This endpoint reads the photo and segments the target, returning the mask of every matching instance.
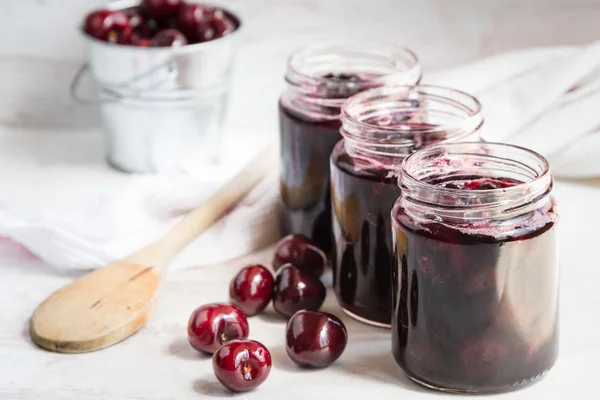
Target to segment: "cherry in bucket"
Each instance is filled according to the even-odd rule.
[[[251,316],[259,313],[265,309],[271,300],[274,283],[273,277],[270,271],[263,266],[258,264],[244,267],[231,281],[229,295],[232,303],[243,311],[246,316]]]
[[[139,9],[130,9],[125,11],[125,12],[129,19],[129,24],[132,30],[131,45],[140,45],[140,42],[145,41],[149,44],[150,39],[153,37],[157,30],[156,22],[153,20],[149,20],[143,16]]]
[[[230,304],[213,303],[199,307],[192,313],[188,323],[188,340],[192,347],[199,351],[207,353],[212,353],[221,345],[235,339],[244,339],[248,337],[249,333],[249,325],[246,317],[240,309]]]
[[[347,340],[347,331],[345,326],[341,320],[332,314],[306,310],[295,313],[289,320],[286,327],[286,341],[285,343],[287,354],[294,362],[303,367],[309,367],[320,368],[327,367],[338,359],[346,348]]]
[[[220,38],[225,36],[229,34],[234,31],[236,27],[232,20],[223,12],[221,10],[217,10],[214,14],[212,19],[210,25],[214,32],[214,38]]]
[[[139,6],[118,10],[100,9],[89,13],[85,20],[83,29],[90,36],[107,42],[124,45],[163,47],[170,46],[179,46],[204,42],[224,37],[237,29],[238,24],[234,17],[226,12],[213,6],[198,4],[188,4],[181,0],[143,0]]]
[[[236,27],[234,22],[222,11],[212,6],[197,4],[184,4],[179,10],[176,19],[176,24],[188,37],[193,42],[203,42],[222,37],[234,31]]]
[[[214,374],[222,385],[233,392],[244,392],[254,389],[262,384],[268,378],[271,368],[271,355],[267,348],[259,342],[251,340],[234,340],[218,348],[213,355],[212,361]]]
[[[188,44],[188,39],[182,33],[175,29],[164,29],[156,34],[150,41],[151,46],[156,47],[172,47],[183,46]]]
[[[283,265],[290,263],[303,271],[311,274],[319,278],[323,273],[327,264],[327,258],[324,252],[316,246],[314,242],[307,237],[301,234],[292,234],[283,238],[277,243],[272,263],[274,270],[278,270]]]
[[[172,16],[176,14],[179,9],[183,4],[183,0],[143,0],[141,4],[142,9],[150,16],[158,20],[165,20]]]
[[[189,37],[196,37],[199,31],[209,28],[209,23],[215,10],[215,7],[199,4],[185,3],[179,9],[176,18],[177,25],[181,31],[185,33]]]
[[[290,317],[299,310],[319,310],[324,302],[326,294],[326,289],[322,282],[316,277],[297,268],[293,264],[288,264],[281,267],[276,276],[273,294],[273,307],[279,313],[285,316]]]
[[[129,22],[129,18],[124,12],[102,9],[93,12],[88,15],[84,23],[84,31],[91,36],[101,40],[113,43],[126,44],[130,43],[133,30]]]

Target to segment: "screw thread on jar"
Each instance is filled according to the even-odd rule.
[[[329,43],[313,46],[297,51],[289,57],[285,78],[288,87],[282,98],[282,102],[287,108],[296,110],[315,120],[334,120],[339,118],[340,109],[345,100],[358,93],[371,88],[397,84],[416,84],[421,80],[422,71],[417,56],[411,51],[403,47],[380,42],[354,42],[350,43]]]
[[[350,98],[342,107],[342,126],[341,133],[345,140],[346,149],[349,154],[366,158],[399,168],[405,157],[423,147],[439,142],[463,141],[473,136],[483,124],[480,103],[472,95],[453,89],[439,86],[425,85],[415,86],[394,86],[371,89]]]
[[[498,143],[453,143],[432,146],[408,157],[404,163],[399,183],[404,195],[402,201],[405,212],[415,218],[429,218],[434,215],[440,221],[477,224],[491,220],[509,220],[532,212],[540,208],[547,199],[552,189],[553,182],[548,161],[538,153],[521,147]],[[496,189],[480,190],[463,190],[445,187],[436,183],[443,177],[452,177],[457,178],[475,176],[486,178],[509,180],[520,183],[513,186]]]

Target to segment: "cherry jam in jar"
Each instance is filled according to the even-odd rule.
[[[400,192],[397,182],[402,162],[412,152],[435,143],[462,140],[475,137],[483,122],[478,101],[468,94],[448,88],[424,85],[420,86],[400,86],[379,88],[366,91],[351,98],[343,105],[341,134],[345,138],[337,144],[331,157],[332,216],[335,247],[332,259],[334,288],[338,301],[347,314],[361,321],[383,327],[390,327],[392,315],[392,276],[393,254],[390,212]]]
[[[329,158],[334,146],[341,138],[339,131],[341,124],[339,118],[341,106],[347,98],[366,89],[392,84],[417,84],[421,77],[421,68],[415,55],[407,49],[381,43],[356,43],[328,44],[310,47],[297,52],[290,57],[286,74],[287,88],[282,95],[279,103],[281,146],[281,170],[280,181],[281,203],[281,234],[301,233],[312,239],[330,256],[332,245],[329,174]]]
[[[401,194],[392,211],[394,241],[393,298],[394,308],[392,326],[393,354],[405,373],[413,380],[431,388],[454,392],[487,393],[511,390],[534,381],[553,367],[558,355],[558,267],[556,232],[558,217],[556,204],[551,194],[553,182],[548,163],[541,155],[520,147],[493,143],[454,143],[429,147],[406,158],[400,178]]]

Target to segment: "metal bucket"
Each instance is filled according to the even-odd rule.
[[[219,162],[222,151],[221,125],[225,112],[235,49],[235,41],[242,25],[235,14],[225,10],[228,15],[237,20],[238,28],[232,33],[222,38],[207,42],[172,48],[141,47],[112,44],[93,38],[80,29],[85,45],[86,63],[79,71],[73,80],[71,92],[77,101],[87,104],[96,104],[100,106],[105,138],[108,162],[116,168],[129,172],[148,173],[180,171],[190,172],[200,170],[205,166]],[[90,71],[98,92],[96,99],[84,99],[78,93],[79,82],[86,71]],[[126,9],[139,5],[140,0],[126,0],[109,3],[107,9]]]

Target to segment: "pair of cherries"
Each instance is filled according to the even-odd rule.
[[[249,335],[247,316],[253,316],[263,311],[272,299],[275,311],[288,318],[285,337],[287,354],[294,362],[303,367],[323,368],[331,364],[341,356],[347,344],[347,332],[343,322],[333,315],[318,311],[324,302],[326,290],[319,278],[324,272],[327,262],[326,255],[311,241],[303,235],[291,235],[284,238],[277,244],[272,265],[276,273],[275,277],[263,265],[250,265],[243,268],[232,280],[230,286],[230,304],[211,304],[200,307],[193,312],[188,323],[188,336],[190,344],[199,351],[213,354],[213,369],[218,380],[231,391],[240,392],[256,388],[266,380],[271,368],[271,357],[267,348],[259,342],[247,339]]]
[[[95,38],[112,43],[145,47],[158,47],[181,46],[189,44],[205,42],[223,37],[234,31],[237,27],[232,17],[228,16],[224,11],[212,6],[193,3],[186,3],[182,0],[143,0],[139,7],[135,7],[125,10],[112,10],[102,9],[94,11],[87,15],[84,24],[84,31]]]

